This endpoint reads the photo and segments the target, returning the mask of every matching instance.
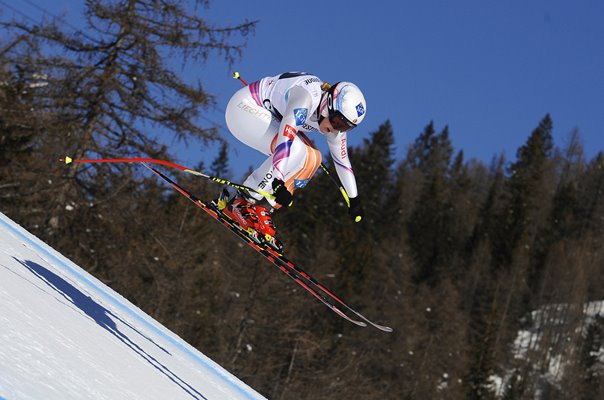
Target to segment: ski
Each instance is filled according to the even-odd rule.
[[[309,282],[314,286],[334,300],[354,315],[373,327],[382,331],[390,333],[394,330],[390,327],[378,324],[370,320],[363,315],[338,297],[334,294],[322,284],[310,275],[304,271],[299,267],[287,260],[285,257],[281,256],[279,261],[287,263],[290,268],[294,270],[300,274]],[[267,249],[270,253],[273,250],[269,248]]]
[[[169,184],[176,190],[195,204],[216,220],[220,222],[231,231],[288,276],[325,305],[336,314],[348,321],[358,326],[365,327],[369,324],[375,328],[385,332],[393,332],[392,328],[374,323],[353,308],[334,294],[309,274],[289,260],[282,254],[270,247],[258,242],[254,236],[242,228],[235,222],[222,213],[215,204],[205,202],[190,193],[171,179],[144,161],[140,161],[143,165],[157,176]],[[351,313],[354,317],[347,315],[340,307]]]

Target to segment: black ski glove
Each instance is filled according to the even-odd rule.
[[[283,181],[279,179],[274,179],[272,183],[273,193],[275,197],[275,201],[282,206],[286,206],[286,207],[290,206],[293,202],[293,196],[287,189]]]
[[[357,197],[348,199],[350,200],[349,216],[350,215],[351,216],[354,222],[360,222],[363,218],[365,214],[362,206],[360,200],[361,199],[357,196]]]

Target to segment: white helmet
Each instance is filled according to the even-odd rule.
[[[343,81],[337,83],[330,88],[327,94],[327,101],[328,117],[330,122],[334,128],[340,131],[347,131],[355,127],[364,119],[366,112],[366,101],[360,89],[353,83]]]

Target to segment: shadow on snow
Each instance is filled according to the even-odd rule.
[[[17,261],[24,266],[37,277],[66,300],[91,318],[102,328],[109,332],[143,359],[177,385],[194,399],[208,399],[179,377],[167,367],[154,357],[148,353],[117,327],[116,321],[119,321],[156,346],[165,353],[170,353],[144,335],[131,325],[100,304],[71,284],[46,268],[32,261],[22,261],[12,257]]]

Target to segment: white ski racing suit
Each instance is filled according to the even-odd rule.
[[[322,98],[321,81],[317,76],[301,72],[290,72],[276,76],[266,77],[252,83],[236,92],[227,105],[225,117],[228,128],[238,140],[268,156],[267,160],[245,180],[244,185],[271,192],[272,182],[276,178],[285,182],[287,189],[293,194],[295,189],[304,187],[312,177],[321,164],[321,154],[306,136],[304,132],[318,132],[325,137],[340,180],[350,198],[358,197],[357,185],[348,155],[346,132],[332,133],[321,133],[319,129],[319,119],[321,112],[326,106],[326,98],[320,105]],[[258,200],[263,197],[255,192],[249,194]]]

